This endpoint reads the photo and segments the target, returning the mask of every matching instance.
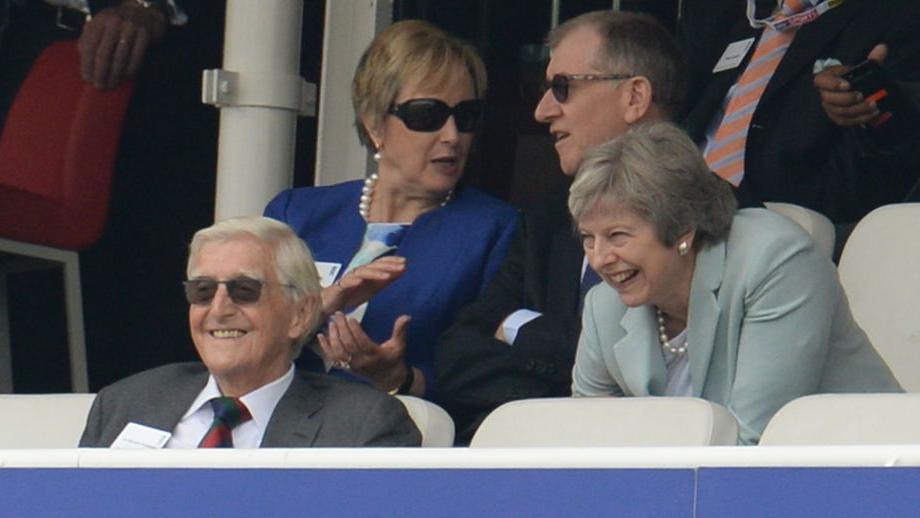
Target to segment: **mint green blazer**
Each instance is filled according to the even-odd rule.
[[[804,395],[829,392],[901,392],[901,388],[860,327],[854,321],[833,263],[815,248],[809,236],[795,222],[765,209],[738,210],[728,239],[698,252],[692,281],[688,316],[690,373],[693,395],[726,406],[738,419],[741,443],[756,444],[769,419],[787,402]],[[609,285],[601,284],[592,289],[586,298],[582,328],[573,373],[574,396],[663,396],[667,374],[657,330],[656,314],[651,305],[628,309]]]

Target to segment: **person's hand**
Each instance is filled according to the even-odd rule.
[[[125,1],[119,5],[103,9],[93,16],[84,26],[78,44],[81,61],[81,72],[83,79],[97,88],[106,89],[118,87],[124,80],[136,76],[150,45],[160,40],[167,27],[168,21],[163,12],[155,8],[146,8],[132,1]]]
[[[328,323],[328,335],[318,334],[317,339],[325,355],[338,367],[368,379],[379,389],[389,391],[399,386],[406,379],[408,366],[404,361],[407,327],[411,317],[403,314],[395,321],[391,338],[379,345],[366,335],[358,321],[346,317],[342,312],[337,312]]]
[[[826,69],[814,76],[814,84],[820,95],[823,109],[829,118],[836,124],[843,127],[851,127],[869,123],[879,115],[879,111],[874,101],[865,100],[861,92],[850,90],[851,85],[840,76],[854,67],[840,66],[833,66]],[[873,47],[867,58],[881,63],[887,55],[887,46],[882,43]]]
[[[406,258],[397,256],[387,256],[379,258],[372,262],[354,269],[333,284],[322,290],[322,310],[324,315],[331,315],[335,312],[354,308],[368,301],[381,290],[396,280],[406,271]]]

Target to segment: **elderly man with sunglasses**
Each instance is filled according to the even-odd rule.
[[[316,327],[319,315],[319,278],[309,250],[287,225],[268,218],[245,217],[222,221],[195,234],[191,244],[185,293],[189,303],[189,322],[193,342],[203,363],[172,364],[136,374],[101,390],[94,402],[80,444],[85,447],[122,447],[129,448],[419,446],[421,436],[400,401],[367,386],[327,376],[296,372],[293,363],[306,339]]]
[[[466,308],[437,344],[435,367],[442,405],[451,413],[457,426],[458,444],[468,441],[484,416],[500,404],[517,399],[571,395],[571,373],[580,327],[580,287],[589,287],[598,279],[584,261],[581,244],[575,239],[564,190],[525,215],[505,260],[494,279],[477,301]],[[666,30],[651,17],[627,12],[597,11],[574,18],[554,29],[547,38],[552,55],[545,74],[550,86],[535,110],[536,120],[549,125],[563,174],[573,176],[587,150],[625,133],[633,124],[670,118],[682,100],[682,64],[676,44]]]

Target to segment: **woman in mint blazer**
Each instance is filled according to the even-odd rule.
[[[833,264],[816,249],[808,235],[793,221],[762,208],[737,211],[730,185],[710,172],[693,143],[673,124],[657,124],[636,128],[620,138],[595,149],[584,162],[571,189],[569,204],[590,263],[605,281],[590,292],[584,305],[583,324],[573,375],[574,396],[697,396],[726,406],[738,419],[742,443],[756,444],[769,419],[783,404],[803,395],[827,392],[894,392],[902,389],[853,318]]]

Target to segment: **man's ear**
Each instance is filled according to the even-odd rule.
[[[296,304],[294,316],[290,325],[288,334],[289,338],[296,339],[313,330],[318,323],[320,315],[320,296],[317,294],[311,294],[306,296],[304,300]]]
[[[631,125],[641,120],[650,111],[653,104],[653,93],[652,86],[648,78],[641,76],[637,76],[627,80],[626,91],[626,109],[624,112],[624,119],[627,124]]]

